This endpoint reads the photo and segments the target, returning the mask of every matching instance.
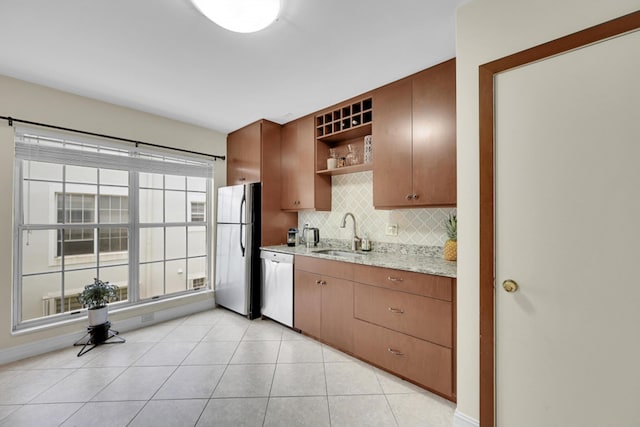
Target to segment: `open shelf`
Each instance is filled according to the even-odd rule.
[[[319,175],[328,175],[332,176],[365,171],[372,170],[373,166],[373,163],[362,163],[357,165],[341,167],[340,168],[320,170],[316,172]]]
[[[352,100],[324,111],[315,116],[315,127],[316,139],[315,143],[316,155],[316,174],[323,176],[339,175],[363,171],[372,170],[372,164],[363,164],[364,148],[364,137],[372,134],[373,108],[373,98],[369,96],[361,99]],[[326,169],[329,152],[333,149],[337,157],[346,157],[349,145],[353,148],[359,157],[359,163],[334,169]]]

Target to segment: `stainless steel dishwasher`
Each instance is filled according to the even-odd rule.
[[[262,315],[293,328],[293,255],[263,250],[260,255],[262,267],[262,296],[261,311]]]

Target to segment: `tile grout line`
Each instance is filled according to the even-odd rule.
[[[267,402],[263,418],[262,425],[264,427],[266,420],[268,412],[270,401],[271,403],[271,396],[273,388],[273,384],[275,379],[275,375],[277,370],[278,364],[278,360],[280,353],[282,345],[282,340],[283,334],[281,334],[280,344],[279,345],[275,363],[268,395],[267,398]]]
[[[395,413],[395,412],[392,407],[381,381],[380,376],[379,376],[377,371],[374,370],[374,373],[381,389],[386,402],[395,422],[396,426],[399,426],[399,422]]]
[[[324,344],[321,343],[320,346],[321,346],[320,350],[321,350],[322,361],[324,378],[325,384],[325,389],[327,406],[327,410],[329,421],[329,426],[331,427],[332,423],[331,411],[330,406],[329,399],[327,374],[326,365],[325,355],[324,348]]]

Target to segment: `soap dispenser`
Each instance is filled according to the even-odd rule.
[[[361,250],[364,251],[371,251],[371,242],[368,236],[368,234],[365,234],[363,238],[361,240]]]

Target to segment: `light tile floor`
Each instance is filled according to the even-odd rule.
[[[124,344],[100,346],[80,357],[76,357],[79,347],[74,347],[0,366],[0,426],[109,426],[151,426],[155,427],[204,426],[452,426],[455,405],[426,391],[269,320],[249,320],[223,309],[216,309],[121,334],[128,341]]]

